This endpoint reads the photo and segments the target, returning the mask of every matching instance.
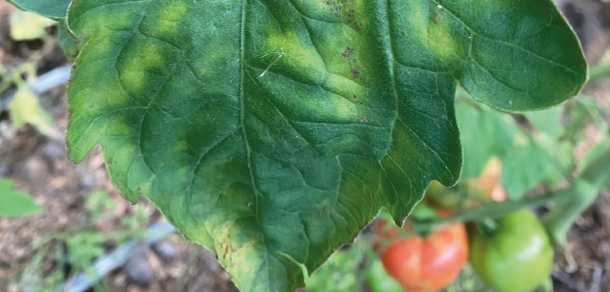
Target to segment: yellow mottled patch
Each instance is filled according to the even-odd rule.
[[[243,241],[245,235],[251,231],[243,229],[233,221],[227,221],[213,229],[214,239],[214,249],[217,254],[219,262],[229,270],[227,271],[233,275],[240,275],[235,278],[243,282],[236,282],[237,286],[242,286],[242,283],[251,283],[256,277],[258,271],[250,268],[242,263],[248,263],[259,264],[262,260],[260,256],[265,253],[264,248],[260,243],[253,240]]]
[[[137,46],[138,51],[133,53],[137,54],[132,58],[127,61],[126,65],[126,69],[130,70],[132,67],[134,71],[142,71],[154,69],[164,69],[166,64],[165,59],[163,56],[163,48],[155,43],[149,42],[142,42]]]
[[[409,34],[412,34],[416,38],[423,40],[427,38],[428,18],[428,14],[424,10],[420,9],[415,9],[410,12],[409,17],[409,21],[412,25],[412,30],[409,30]]]
[[[350,79],[346,78],[342,76],[332,74],[328,74],[322,86],[326,90],[340,95],[349,100],[353,100],[353,102],[362,98],[364,94],[365,90],[361,85],[357,83]]]
[[[177,23],[165,21],[161,19],[158,19],[149,28],[154,35],[159,37],[174,36],[178,35],[180,31],[180,25]]]
[[[450,22],[444,19],[443,15],[441,13],[432,16],[434,20],[429,23],[428,32],[428,39],[430,48],[442,59],[448,61],[456,59],[460,55],[461,55],[459,43],[455,38],[452,32]]]
[[[133,13],[129,9],[125,9],[125,11],[119,9],[115,9],[107,14],[103,14],[99,15],[99,18],[95,20],[100,22],[96,25],[100,25],[105,26],[114,31],[123,30],[132,27],[136,20],[133,16]],[[108,21],[108,16],[112,14],[112,21]],[[89,21],[89,16],[87,16],[87,21]]]
[[[326,74],[324,64],[312,45],[303,43],[295,33],[289,31],[282,35],[275,35],[267,39],[266,45],[268,52],[281,52],[282,56],[277,62],[277,66],[288,69],[302,77],[304,82],[312,84],[320,84],[324,79]]]
[[[145,92],[150,85],[150,78],[156,74],[160,74],[166,68],[166,62],[163,56],[163,48],[159,45],[153,42],[141,41],[143,42],[137,44],[137,51],[134,49],[125,51],[125,55],[122,59],[123,61],[117,66],[122,85],[130,94],[139,95]]]
[[[355,119],[358,115],[358,111],[356,105],[342,98],[331,99],[331,106],[335,113],[337,118],[344,120],[348,120]]]
[[[113,49],[117,49],[116,46],[116,40],[112,38],[105,35],[95,35],[86,43],[86,48],[94,48],[94,50],[82,50],[80,54],[80,58],[85,58],[82,56],[87,56],[87,59],[94,61],[100,59],[105,59],[110,54]]]
[[[144,44],[139,47],[140,51],[140,61],[143,67],[148,68],[164,68],[166,64],[165,65],[165,60],[162,53],[163,49],[156,44],[148,43],[150,44]]]
[[[120,117],[119,117],[112,119],[112,123],[107,123],[103,126],[105,126],[105,131],[106,133],[110,133],[113,135],[129,135],[133,134],[133,124]],[[130,150],[128,146],[125,146],[125,150],[126,152],[133,151],[139,151],[135,149]]]
[[[177,22],[181,21],[184,16],[186,15],[187,11],[187,6],[185,2],[179,1],[167,1],[166,5],[159,10],[157,17],[162,20],[172,22]]]
[[[321,14],[322,13],[326,12],[327,8],[327,4],[328,0],[317,0],[313,1],[303,1],[300,3],[298,3],[300,1],[297,1],[299,7],[300,8],[307,11],[314,11]]]
[[[133,71],[130,70],[122,72],[121,76],[124,81],[124,86],[129,86],[128,91],[137,94],[141,94],[145,92],[149,85],[147,81],[147,77],[145,73],[141,71]]]

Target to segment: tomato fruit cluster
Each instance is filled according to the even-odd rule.
[[[397,280],[404,290],[412,292],[431,292],[440,290],[455,279],[468,259],[474,271],[486,285],[499,292],[525,292],[532,291],[549,279],[553,261],[553,248],[549,237],[543,225],[531,211],[524,209],[493,220],[489,219],[488,224],[470,222],[467,229],[460,223],[450,223],[432,230],[425,238],[409,232],[407,225],[403,230],[383,220],[377,222],[377,238],[383,241],[373,241],[373,249],[381,253],[381,261],[386,271]],[[465,184],[457,188],[447,188],[435,182],[430,183],[426,196],[426,200],[414,210],[412,216],[417,214],[418,207],[420,216],[447,217],[456,210],[477,208],[490,201],[503,201],[508,198],[501,184],[501,161],[492,158],[488,162],[484,170],[479,177],[466,180]],[[382,249],[382,242],[386,241],[386,248]]]

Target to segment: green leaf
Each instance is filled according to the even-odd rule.
[[[61,20],[63,21],[59,21],[58,30],[59,44],[67,59],[73,62],[78,54],[81,47],[81,43],[76,40],[72,37],[67,29],[65,21]]]
[[[563,111],[563,107],[556,107],[540,111],[526,113],[525,115],[534,127],[543,132],[547,134],[553,138],[557,139],[564,133],[564,129],[561,123],[561,118]]]
[[[575,36],[550,1],[477,0],[455,1],[358,0],[258,1],[217,0],[205,1],[167,0],[79,0],[72,2],[67,18],[69,29],[85,43],[75,63],[68,94],[70,115],[67,139],[70,156],[79,163],[96,144],[101,144],[110,176],[123,195],[134,203],[140,194],[148,197],[189,240],[197,242],[214,251],[242,291],[291,291],[304,283],[301,265],[311,274],[340,244],[349,242],[385,205],[399,224],[419,200],[433,178],[448,186],[455,183],[460,173],[462,158],[453,100],[458,80],[478,99],[500,109],[520,110],[544,108],[561,102],[579,91],[586,77],[586,66]]]
[[[17,217],[35,214],[43,211],[42,207],[35,202],[31,197],[24,193],[13,189],[12,186],[13,182],[10,180],[0,178],[0,216],[7,217]]]
[[[28,11],[36,13],[40,15],[54,19],[59,19],[64,18],[68,9],[69,3],[70,5],[70,0],[7,0],[8,2],[25,11]]]
[[[368,248],[368,241],[360,240],[345,250],[339,250],[332,254],[325,263],[318,268],[306,281],[306,292],[323,292],[346,291],[358,291],[362,284],[362,280],[359,276],[362,268],[363,260]]]
[[[603,113],[599,110],[602,108],[593,97],[580,95],[573,99],[573,102],[567,107],[566,124],[564,137],[572,143],[577,144],[587,139],[587,135],[586,131],[582,131],[590,124],[595,124],[599,133],[607,133],[608,125],[603,117]]]
[[[510,115],[496,111],[485,106],[474,106],[465,98],[461,98],[456,107],[459,124],[461,129],[468,129],[461,132],[461,139],[464,150],[464,166],[462,175],[464,179],[478,176],[489,159],[494,156],[499,158],[502,162],[502,183],[509,196],[514,199],[520,198],[524,193],[544,180],[554,181],[561,178],[562,174],[554,159],[561,157],[563,151],[554,139],[551,143],[543,143],[532,138],[525,132],[519,128],[515,121]]]

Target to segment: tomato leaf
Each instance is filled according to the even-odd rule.
[[[302,266],[311,274],[340,244],[349,242],[385,205],[399,224],[407,216],[433,178],[449,186],[459,178],[462,160],[453,96],[458,81],[479,100],[497,108],[516,111],[543,108],[559,103],[578,92],[586,77],[586,67],[575,36],[550,1],[481,0],[451,1],[407,1],[323,0],[293,1],[77,0],[72,2],[67,19],[69,28],[78,38],[86,41],[76,61],[68,94],[70,115],[67,139],[70,155],[79,163],[96,144],[101,144],[109,173],[119,190],[133,203],[141,195],[147,196],[186,237],[214,251],[242,291],[291,291],[303,284]]]
[[[60,20],[58,24],[58,32],[59,44],[67,59],[73,62],[78,54],[79,50],[80,50],[81,44],[70,35],[68,31],[64,20]]]
[[[64,18],[68,9],[69,3],[70,5],[70,0],[6,0],[10,3],[23,10],[37,13],[37,14],[54,19],[59,19]]]

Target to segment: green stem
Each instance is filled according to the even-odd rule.
[[[570,197],[570,199],[555,205],[554,208],[543,217],[542,222],[555,246],[561,246],[565,244],[567,232],[570,227],[578,217],[592,202],[596,197],[598,193],[598,189],[593,186],[582,181],[579,181],[579,184],[564,190],[565,194]]]
[[[608,149],[591,163],[585,167],[580,176],[580,180],[564,191],[569,192],[566,195],[569,199],[562,202],[556,202],[556,206],[550,212],[546,214],[542,221],[546,228],[555,246],[563,246],[566,241],[567,232],[579,216],[595,199],[599,193],[607,184],[610,179],[610,170],[607,165],[610,165],[610,149]]]
[[[610,147],[583,170],[579,178],[573,180],[568,188],[553,191],[540,196],[527,198],[516,201],[494,202],[487,203],[478,208],[466,210],[445,218],[437,218],[423,221],[411,220],[409,223],[413,231],[417,233],[432,229],[434,226],[451,222],[462,222],[479,220],[483,218],[496,218],[505,216],[524,208],[533,208],[553,203],[555,207],[543,217],[542,221],[555,245],[560,246],[565,243],[567,231],[578,217],[594,200],[599,192],[607,185],[610,180]]]
[[[444,218],[439,218],[423,221],[411,221],[409,222],[414,232],[419,232],[430,229],[437,225],[446,223],[459,221],[460,222],[472,221],[483,218],[496,218],[508,215],[524,208],[533,208],[544,205],[550,202],[555,202],[565,200],[566,194],[560,190],[560,191],[548,193],[547,194],[535,197],[527,198],[517,201],[493,202],[487,203],[475,209],[468,209],[462,212],[457,213],[452,216]]]

